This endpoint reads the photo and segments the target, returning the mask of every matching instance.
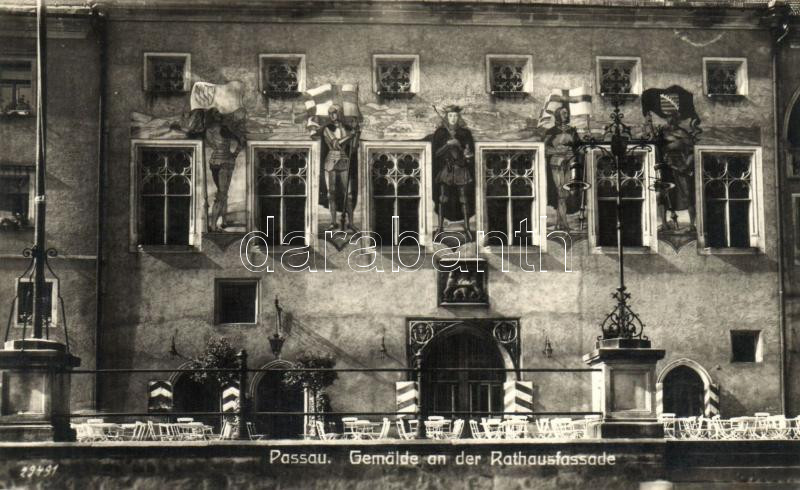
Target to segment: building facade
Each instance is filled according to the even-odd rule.
[[[52,15],[79,33],[50,39],[48,239],[64,257],[52,260],[76,352],[88,367],[177,369],[202,351],[209,337],[223,337],[249,353],[250,367],[282,366],[309,351],[333,356],[339,368],[413,368],[415,324],[432,336],[421,354],[423,367],[469,367],[475,371],[430,375],[421,386],[423,411],[477,413],[503,410],[503,398],[519,389],[531,390],[533,412],[587,412],[593,407],[589,372],[517,372],[518,368],[575,369],[593,347],[619,281],[614,210],[616,172],[600,150],[574,151],[578,139],[601,135],[616,102],[635,138],[652,136],[623,166],[625,281],[648,337],[668,354],[657,366],[661,409],[686,415],[797,411],[790,379],[796,370],[794,238],[798,220],[793,189],[797,79],[791,16],[761,4],[745,8],[619,7],[449,2],[311,2],[307,5],[242,3],[237,10],[209,1],[200,5],[109,3],[92,12],[53,9]],[[147,410],[150,383],[158,380],[173,393],[175,410],[219,409],[218,394],[203,396],[183,374],[89,375],[73,395],[80,407],[116,412]],[[394,412],[405,373],[343,372],[328,391],[332,410]],[[14,91],[15,106],[3,116],[3,176],[27,171],[33,160],[34,119],[15,112],[21,101]],[[31,18],[9,11],[4,21],[16,26],[0,54],[3,83],[27,61],[35,62]],[[28,263],[12,256],[32,240],[26,227],[2,231],[4,298],[24,289],[15,279]],[[303,410],[302,396],[283,390],[274,375],[255,378],[252,391],[257,410]],[[283,309],[281,360],[275,360],[268,339],[275,331],[275,297]],[[337,126],[327,111],[331,100],[340,105],[345,126]],[[10,222],[24,198],[6,199]],[[439,270],[459,257],[464,272]]]

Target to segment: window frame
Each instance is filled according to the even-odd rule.
[[[191,76],[191,54],[183,52],[143,52],[143,91],[157,96],[164,95],[164,96],[184,94],[190,92],[192,87]],[[150,60],[156,58],[184,58],[183,83],[182,91],[170,92],[156,92],[150,85],[150,73],[151,67]]]
[[[421,175],[419,221],[419,244],[424,250],[429,250],[432,245],[433,239],[429,236],[432,230],[431,225],[434,221],[432,195],[432,148],[430,142],[399,141],[384,140],[380,141],[361,141],[359,155],[361,163],[359,170],[359,207],[363,216],[364,231],[373,232],[374,228],[373,203],[370,152],[374,150],[383,151],[420,151],[421,155],[420,169]],[[381,243],[382,249],[390,249],[395,245]],[[398,249],[403,250],[406,246],[402,246]]]
[[[640,96],[642,92],[643,88],[642,61],[641,57],[629,56],[596,56],[596,92],[602,97],[625,96]],[[635,77],[631,84],[631,92],[627,93],[608,93],[602,92],[602,70],[604,62],[618,63],[625,62],[633,62],[632,77]]]
[[[11,169],[20,169],[25,168],[28,172],[28,216],[26,216],[29,223],[28,226],[20,228],[23,230],[32,229],[34,226],[36,216],[35,197],[36,174],[36,170],[35,166],[19,165],[0,165],[0,178],[10,175]],[[4,171],[4,170],[10,171],[8,175]]]
[[[533,78],[534,71],[533,68],[533,59],[532,55],[518,54],[485,54],[485,69],[486,91],[487,94],[498,97],[507,96],[513,96],[514,92],[498,92],[494,91],[492,85],[492,66],[494,62],[511,61],[524,61],[525,65],[523,71],[523,90],[517,93],[521,95],[531,95],[534,89]]]
[[[305,227],[306,247],[312,247],[318,232],[316,210],[319,204],[319,180],[321,143],[317,140],[248,140],[247,145],[247,205],[247,217],[248,231],[258,231],[257,222],[256,161],[256,152],[260,149],[304,149],[309,151],[306,187],[307,195],[305,209]],[[276,246],[288,248],[298,247],[298,245],[281,245]]]
[[[260,316],[260,306],[261,282],[259,278],[214,278],[214,324],[222,326],[250,326],[259,324]],[[255,289],[254,322],[221,322],[221,285],[226,283],[242,285],[245,284],[255,284]]]
[[[201,230],[206,229],[206,216],[203,208],[204,199],[198,197],[203,195],[204,178],[198,178],[198,168],[204,169],[205,163],[204,145],[202,140],[169,140],[147,139],[131,139],[130,187],[130,206],[129,251],[134,252],[148,251],[171,252],[194,252],[200,248],[201,240]],[[140,194],[140,167],[139,153],[141,148],[158,148],[161,147],[170,149],[181,148],[191,148],[193,152],[192,171],[192,192],[190,208],[189,239],[188,245],[156,245],[140,243],[139,220],[141,211]]]
[[[275,61],[298,60],[298,81],[297,96],[307,90],[307,80],[306,57],[305,53],[260,53],[258,56],[258,62],[259,70],[258,75],[259,91],[264,97],[273,98],[277,98],[277,93],[268,91],[266,87],[266,78],[264,72],[267,64],[271,61]],[[287,92],[285,96],[293,95]]]
[[[762,150],[761,146],[736,146],[696,145],[694,151],[695,163],[696,220],[698,247],[702,254],[742,254],[765,253],[765,230],[763,198]],[[742,248],[736,247],[715,248],[707,247],[705,243],[705,209],[703,181],[703,164],[702,159],[703,153],[751,153],[752,164],[751,183],[750,229],[750,246]]]
[[[642,246],[624,246],[625,253],[658,253],[657,220],[657,206],[655,193],[648,188],[655,175],[655,169],[656,149],[655,145],[647,145],[650,150],[638,149],[634,152],[645,154],[643,184],[644,202],[642,212]],[[597,254],[606,254],[617,253],[617,246],[603,246],[597,245],[599,234],[598,230],[599,222],[597,214],[598,209],[596,183],[596,167],[597,155],[603,155],[600,149],[590,149],[586,155],[585,162],[591,185],[587,191],[588,237],[591,252]],[[610,144],[599,145],[610,152]]]
[[[418,94],[420,90],[420,56],[417,54],[373,54],[372,59],[372,81],[373,91],[378,97],[385,98],[398,98],[411,97]],[[392,62],[411,62],[411,70],[410,77],[411,87],[409,92],[405,93],[385,93],[380,91],[380,85],[378,79],[378,71],[380,63],[385,61]]]
[[[54,278],[45,278],[46,283],[52,284],[51,297],[51,303],[50,307],[51,311],[51,321],[49,324],[50,328],[56,328],[58,324],[59,294],[59,281]],[[23,328],[23,323],[18,322],[20,302],[21,298],[19,295],[19,287],[20,283],[34,283],[34,277],[22,277],[20,278],[15,278],[15,294],[16,300],[14,301],[13,312],[13,321],[15,328]],[[32,323],[28,323],[28,328],[32,328]],[[48,328],[48,324],[45,324],[45,328]]]
[[[486,179],[483,156],[483,151],[504,150],[531,150],[535,152],[534,172],[536,180],[533,199],[532,213],[537,213],[532,224],[534,234],[532,245],[540,248],[543,252],[547,250],[547,233],[546,220],[543,230],[541,216],[547,216],[547,173],[545,150],[545,144],[541,142],[514,142],[492,141],[481,141],[475,143],[476,177],[476,226],[478,231],[488,232],[487,196],[485,191]],[[484,236],[484,243],[479,244],[485,251],[492,252],[502,251],[500,245],[488,245]],[[513,253],[525,248],[518,245],[506,245],[507,249]],[[513,242],[513,237],[509,237],[509,239]]]
[[[763,335],[763,330],[747,329],[729,329],[730,351],[730,364],[743,365],[763,363],[763,350],[764,346]],[[734,338],[735,334],[755,334],[755,340],[753,360],[749,361],[735,360],[734,355]]]
[[[31,67],[30,81],[31,87],[31,100],[28,102],[31,108],[30,113],[23,117],[35,117],[38,105],[38,75],[37,77],[38,69],[37,57],[33,56],[0,55],[0,65],[4,63],[13,63],[26,62],[30,63]],[[2,111],[3,107],[0,107],[0,114],[4,114]]]
[[[747,97],[749,89],[747,58],[741,57],[702,57],[703,71],[703,91],[706,96],[710,98],[739,97]],[[708,73],[708,66],[715,64],[738,64],[737,71],[737,94],[721,94],[709,92]]]

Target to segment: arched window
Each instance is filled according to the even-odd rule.
[[[503,360],[494,341],[471,328],[466,328],[453,333],[436,338],[426,350],[423,359],[423,369],[438,368],[470,368],[464,371],[427,371],[423,373],[423,387],[422,410],[427,415],[441,415],[451,418],[474,418],[487,417],[490,412],[503,412],[503,384],[507,375],[502,371],[490,371],[486,368],[504,368]]]
[[[200,383],[191,378],[190,373],[182,373],[178,378],[174,385],[173,394],[174,399],[173,410],[177,412],[219,412],[221,409],[221,397],[220,391],[210,384]],[[210,425],[218,429],[221,423],[221,417],[218,415],[212,415],[202,416],[192,415],[191,417],[208,425]]]
[[[663,381],[663,412],[668,413],[673,413],[678,417],[699,416],[704,414],[704,397],[705,389],[703,380],[695,370],[687,366],[679,366],[668,372]]]
[[[261,412],[304,412],[304,390],[288,388],[283,382],[283,371],[267,371],[258,382],[256,393],[256,411]],[[256,422],[259,433],[266,434],[269,439],[289,439],[302,437],[304,415],[257,415]]]
[[[788,142],[788,156],[790,171],[792,176],[800,176],[800,99],[795,103],[789,116],[786,135]]]

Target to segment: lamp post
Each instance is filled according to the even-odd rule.
[[[583,358],[584,362],[600,370],[592,373],[592,409],[603,414],[602,422],[595,428],[595,437],[663,437],[663,427],[656,421],[655,368],[656,362],[665,356],[665,351],[651,348],[651,341],[642,334],[644,324],[628,303],[630,296],[625,284],[624,267],[622,176],[623,167],[636,152],[652,152],[652,146],[659,143],[652,129],[652,124],[647,124],[639,138],[634,138],[630,127],[623,122],[624,115],[620,111],[621,98],[614,98],[612,102],[614,107],[609,124],[605,126],[602,139],[597,139],[590,133],[576,143],[576,154],[597,151],[613,161],[615,173],[616,201],[616,230],[619,286],[611,296],[617,301],[614,309],[606,315],[601,324],[602,335],[598,336],[594,350]],[[668,185],[656,178],[652,186],[644,186],[643,191],[668,189]],[[589,185],[582,182],[570,182],[566,186]]]

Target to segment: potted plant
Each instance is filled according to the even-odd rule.
[[[294,369],[320,369],[324,371],[287,371],[284,376],[283,382],[287,387],[296,389],[301,388],[307,390],[309,397],[309,411],[318,413],[330,411],[330,399],[325,390],[334,383],[338,376],[337,372],[331,370],[336,366],[336,360],[329,354],[306,352],[299,356],[293,364]],[[308,426],[316,433],[316,426],[317,416],[309,416]]]

